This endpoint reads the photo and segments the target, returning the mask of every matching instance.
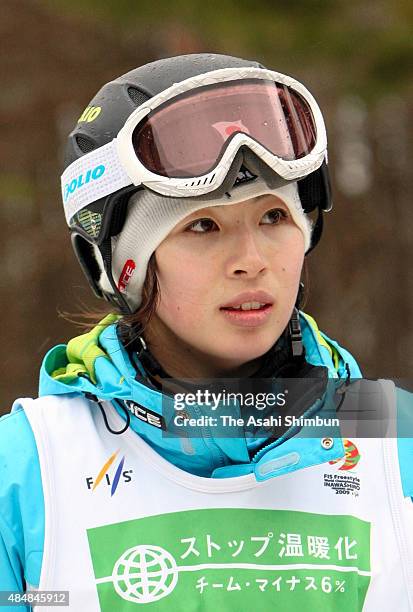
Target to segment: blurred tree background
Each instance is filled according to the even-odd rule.
[[[413,3],[402,0],[231,0],[178,0],[174,2],[146,0],[13,0],[2,4],[0,35],[2,43],[0,111],[1,130],[0,151],[0,213],[2,236],[0,251],[2,319],[0,412],[8,411],[13,397],[36,394],[39,364],[47,349],[77,333],[69,323],[58,316],[58,311],[79,311],[82,302],[96,309],[101,303],[93,298],[71,251],[60,198],[59,181],[65,137],[101,84],[139,65],[169,55],[207,51],[219,52],[257,59],[269,67],[302,80],[316,96],[325,114],[329,135],[330,166],[333,177],[335,211],[327,215],[324,240],[309,257],[310,295],[305,310],[315,316],[321,328],[353,352],[359,359],[366,377],[410,377],[413,363],[413,277],[411,271],[413,239],[410,163],[413,138]]]

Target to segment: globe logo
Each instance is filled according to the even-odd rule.
[[[131,602],[144,604],[156,601],[170,594],[176,586],[178,579],[178,568],[175,560],[169,552],[159,546],[151,545],[138,545],[125,551],[115,563],[112,574],[112,579],[115,590],[120,597]]]

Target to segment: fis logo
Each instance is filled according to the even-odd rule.
[[[116,468],[109,473],[110,469],[115,462],[119,451],[115,451],[103,465],[96,477],[97,478],[90,477],[86,477],[86,485],[88,489],[94,491],[99,486],[101,482],[105,482],[107,486],[110,486],[111,490],[111,496],[113,496],[116,491],[121,480],[126,483],[131,481],[133,470],[123,470],[125,459],[125,455],[121,458]]]
[[[63,196],[65,203],[71,194],[75,193],[79,189],[83,187],[92,181],[100,179],[106,171],[106,167],[102,164],[101,164],[91,169],[90,169],[70,181],[70,183],[66,183],[64,187],[64,191]]]

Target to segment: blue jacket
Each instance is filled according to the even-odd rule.
[[[44,535],[44,504],[38,454],[33,434],[24,412],[17,399],[10,414],[0,418],[0,590],[24,590],[26,584],[38,587],[42,562]],[[134,400],[158,413],[162,413],[162,398],[161,393],[135,381],[136,370],[116,335],[115,319],[108,317],[101,326],[66,345],[58,345],[46,355],[41,369],[39,396],[69,394],[76,395],[88,392],[102,399],[111,400],[115,398]],[[162,437],[159,431],[132,415],[130,427],[165,458],[181,468],[201,476],[222,477],[238,476],[252,471],[264,453],[277,452],[278,447],[290,445],[293,452],[299,444],[301,460],[293,469],[300,469],[337,457],[337,447],[334,456],[327,456],[313,439],[297,439],[288,431],[283,437],[259,451],[250,459],[251,451],[263,440],[226,439],[200,438],[192,439],[193,448],[190,454],[182,452],[181,441]],[[307,361],[313,365],[326,367],[330,378],[341,384],[347,375],[346,363],[353,378],[362,377],[355,359],[343,348],[319,330],[314,320],[309,315],[299,313]],[[399,439],[399,456],[404,494],[413,498],[413,441],[404,437]],[[413,405],[412,394],[397,388],[397,409],[399,415],[408,415]],[[308,413],[321,409],[321,405],[308,406]],[[124,412],[117,408],[120,415],[124,417]],[[280,469],[277,474],[285,473]]]

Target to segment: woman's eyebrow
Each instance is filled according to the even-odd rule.
[[[257,203],[264,200],[265,199],[272,198],[273,200],[274,205],[277,206],[282,205],[288,208],[287,204],[281,199],[277,197],[272,194],[263,194],[254,198],[254,199]]]
[[[211,209],[214,207],[207,207],[209,208],[200,209],[189,214],[182,222],[184,223],[191,220],[193,218],[199,218],[205,215],[211,214]]]

